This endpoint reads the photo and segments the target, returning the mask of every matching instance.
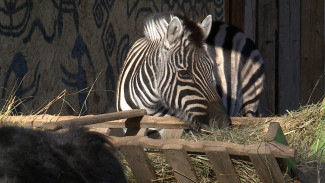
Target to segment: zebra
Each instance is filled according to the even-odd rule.
[[[213,22],[210,34],[206,40],[208,53],[213,61],[215,70],[214,70],[217,86],[217,91],[222,100],[229,116],[244,116],[251,117],[256,116],[262,92],[264,87],[263,87],[265,76],[264,65],[262,57],[256,46],[251,39],[247,38],[241,30],[233,26],[220,22]]]
[[[254,83],[253,81],[263,82],[264,77],[263,62],[257,50],[251,50],[253,54],[246,58],[239,52],[233,54],[231,50],[230,58],[226,53],[230,51],[218,46],[211,46],[212,42],[223,43],[220,38],[226,34],[221,31],[222,34],[210,30],[215,25],[212,21],[212,16],[208,15],[201,23],[196,23],[183,15],[163,14],[158,14],[150,17],[145,20],[144,27],[144,36],[136,41],[131,48],[128,53],[119,78],[116,94],[116,106],[118,111],[141,108],[146,109],[149,115],[163,116],[168,115],[172,115],[178,117],[184,121],[190,126],[211,130],[212,125],[219,128],[231,125],[231,121],[229,116],[240,112],[241,110],[245,112],[255,113],[258,105],[259,98],[263,85]],[[263,72],[262,76],[255,78],[254,73],[249,73],[257,70]],[[236,47],[235,51],[240,51],[242,44],[246,41],[240,41],[241,44]],[[251,77],[243,81],[249,80],[249,83],[242,83],[241,77]],[[247,73],[236,73],[236,70],[230,71],[235,68]],[[235,67],[228,67],[232,62],[236,62]],[[250,93],[243,93],[242,86],[246,87],[245,91]],[[234,77],[238,78],[235,83],[231,82]],[[246,67],[254,67],[258,68],[250,70]],[[249,97],[248,101],[243,99],[243,97]],[[215,37],[215,40],[211,40],[211,35]],[[237,60],[231,60],[234,56]],[[230,78],[229,74],[235,75]],[[233,90],[236,86],[237,91]],[[250,85],[254,85],[253,89]],[[248,96],[252,94],[256,96]],[[252,58],[257,60],[252,61]],[[250,102],[252,99],[254,103]]]

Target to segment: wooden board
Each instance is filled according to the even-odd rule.
[[[244,31],[245,35],[249,38],[255,43],[256,39],[256,0],[245,0],[245,10]]]
[[[286,110],[296,110],[299,108],[300,94],[300,36],[300,0],[280,0],[279,3],[279,47],[278,70],[279,68],[278,77],[279,77],[278,82],[279,87],[277,93],[278,91],[278,100],[279,102],[277,107],[280,115],[286,113]]]
[[[279,158],[294,158],[296,152],[294,148],[277,143],[271,142],[262,142],[257,144],[245,145],[237,144],[229,142],[209,141],[192,142],[180,139],[164,140],[151,139],[147,137],[133,136],[129,136],[125,137],[111,137],[110,139],[116,147],[132,144],[136,144],[140,143],[144,148],[157,149],[162,149],[163,146],[169,144],[175,144],[182,145],[185,151],[192,152],[205,152],[204,149],[208,147],[223,147],[227,148],[227,152],[232,155],[239,155],[246,156],[252,150],[257,149],[261,150],[262,149],[269,148],[271,151],[274,157]]]
[[[21,125],[25,127],[42,128],[46,123],[50,122],[57,123],[65,122],[71,120],[79,122],[79,118],[83,120],[87,119],[87,123],[97,123],[95,124],[87,125],[87,127],[92,128],[123,128],[127,127],[132,128],[156,128],[179,129],[187,129],[188,125],[184,122],[178,118],[170,116],[161,117],[144,115],[140,121],[133,121],[132,123],[128,122],[126,123],[127,119],[123,119],[107,121],[98,123],[96,115],[89,115],[80,117],[76,116],[61,116],[49,115],[41,115],[19,116],[11,116],[4,118],[0,119],[0,123],[17,123],[17,125]],[[262,122],[262,123],[274,121],[278,121],[277,117],[271,117],[265,118],[261,117],[257,118],[253,117],[231,117],[232,125],[235,126],[247,126],[258,123]],[[59,124],[56,126],[60,126]]]
[[[142,116],[147,114],[146,110],[142,109],[136,109],[134,110],[130,110],[118,112],[110,113],[95,115],[87,117],[73,119],[57,122],[50,122],[45,124],[44,123],[42,127],[49,130],[57,130],[59,129],[68,127],[72,125],[78,126],[82,126],[94,124],[112,120],[123,119],[127,119],[126,123],[128,120],[139,119],[134,117],[142,117]]]
[[[245,19],[245,1],[241,0],[231,0],[230,8],[231,12],[230,19],[230,24],[235,26],[239,28],[242,31],[244,31]]]
[[[277,15],[276,0],[259,0],[257,10],[258,10],[257,15],[257,41],[256,39],[257,46],[261,53],[263,57],[265,68],[266,75],[265,76],[264,91],[261,98],[260,109],[262,115],[266,115],[275,114],[275,103],[276,99],[275,97],[276,93],[275,82],[275,75],[276,69],[275,65],[276,59],[276,39],[277,25]]]
[[[265,137],[266,140],[271,142],[276,142],[284,145],[288,145],[288,143],[285,137],[281,128],[280,124],[275,122],[271,122],[269,126],[268,131]],[[292,158],[285,158],[280,160],[279,161],[281,167],[283,163],[283,171],[288,171],[288,174],[292,177],[294,177],[296,173],[294,171],[297,167],[297,165],[294,159]]]
[[[163,139],[179,139],[181,138],[184,131],[184,129],[164,129],[164,132],[162,136]]]
[[[301,53],[301,62],[300,69],[301,73],[300,78],[301,82],[300,87],[301,99],[300,101],[302,105],[313,102],[317,102],[323,97],[324,93],[324,75],[323,77],[324,69],[324,5],[324,0],[301,0]]]
[[[228,24],[230,23],[230,1],[232,0],[224,0],[224,16],[225,14],[224,18],[224,22]]]
[[[216,174],[218,182],[222,182],[227,183],[227,182],[232,183],[240,183],[240,180],[236,171],[235,170],[233,165],[226,148],[224,147],[209,147],[205,149],[206,154],[208,157],[212,167]]]
[[[179,183],[199,182],[199,180],[195,174],[193,166],[190,161],[187,153],[184,149],[182,145],[178,144],[167,144],[162,147],[162,148],[165,155],[167,161],[170,166],[171,166],[176,179]]]
[[[134,143],[125,144],[121,146],[120,145],[120,150],[123,154],[128,163],[129,164],[132,171],[137,182],[146,183],[151,183],[156,177],[153,166],[152,166],[151,162],[146,153],[140,144],[138,143],[132,142]]]
[[[283,176],[279,166],[275,158],[271,153],[269,149],[261,149],[262,153],[261,151],[260,153],[260,149],[256,149],[249,152],[249,157],[252,162],[255,169],[260,179],[263,183],[285,183],[285,180]]]

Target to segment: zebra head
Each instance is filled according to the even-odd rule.
[[[180,15],[175,16],[171,15],[169,19],[166,19],[166,30],[161,42],[159,57],[157,64],[156,81],[158,94],[163,105],[169,112],[183,120],[193,127],[198,125],[201,128],[211,130],[210,126],[225,127],[231,124],[230,119],[216,90],[216,85],[213,70],[213,62],[206,51],[204,42],[210,31],[212,23],[212,19],[211,15],[207,16],[201,23],[197,23]]]

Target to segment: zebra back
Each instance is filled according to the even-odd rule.
[[[264,67],[263,60],[260,53],[252,41],[244,35],[244,33],[237,28],[221,22],[213,22],[210,34],[205,42],[208,44],[207,50],[215,65],[215,76],[217,85],[216,87],[218,92],[229,115],[234,116],[238,115],[249,116],[255,116],[263,88],[264,76]]]

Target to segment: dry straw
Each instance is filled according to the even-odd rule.
[[[319,167],[324,160],[321,160],[320,152],[310,150],[312,146],[319,136],[316,132],[319,131],[319,125],[323,125],[323,107],[321,103],[306,106],[302,106],[298,111],[287,111],[287,114],[275,118],[280,124],[287,140],[290,146],[297,149],[297,154],[295,159],[298,165],[314,169],[318,166]],[[183,138],[189,141],[216,141],[231,142],[239,144],[254,144],[266,141],[265,140],[265,136],[271,120],[264,120],[249,126],[244,126],[232,128],[220,129],[215,129],[212,134],[195,134],[192,132],[187,133]],[[168,165],[164,156],[160,151],[151,150],[147,150],[149,158],[150,158],[153,164],[157,178],[154,182],[176,182],[172,168]],[[189,153],[189,157],[195,169],[195,171],[200,180],[205,183],[212,182],[218,182],[206,155],[202,154],[195,154]],[[235,169],[240,178],[241,182],[261,182],[252,164],[247,157],[231,157]],[[122,161],[125,166],[125,170],[130,182],[135,182],[133,175],[125,160]]]
[[[296,111],[286,111],[288,113],[275,119],[281,124],[281,126],[289,145],[297,149],[296,161],[298,165],[312,168],[321,166],[321,162],[324,162],[324,157],[322,157],[318,147],[311,149],[315,142],[322,140],[319,132],[324,129],[323,114],[323,103],[318,103],[302,107]],[[192,132],[188,132],[183,138],[189,141],[216,141],[231,142],[239,144],[255,144],[265,141],[265,136],[270,120],[264,120],[249,126],[243,126],[231,128],[219,129],[214,129],[212,134],[195,134]],[[147,150],[149,157],[153,164],[157,177],[157,179],[153,182],[175,182],[172,169],[166,162],[164,155],[159,151]],[[196,174],[200,178],[201,182],[217,182],[216,177],[210,165],[208,158],[203,154],[191,154],[190,152],[189,157],[195,169]],[[242,182],[260,182],[260,181],[252,165],[248,158],[238,157],[231,157],[234,167]],[[10,97],[5,103],[0,111],[0,121],[3,121],[8,115],[12,115],[12,111],[23,102],[13,97]],[[124,165],[125,172],[131,183],[135,181],[135,180],[127,163],[121,155],[122,162]],[[40,111],[44,112],[55,102],[63,98],[64,98],[65,92],[52,101],[42,109]],[[41,114],[38,112],[34,114]]]

